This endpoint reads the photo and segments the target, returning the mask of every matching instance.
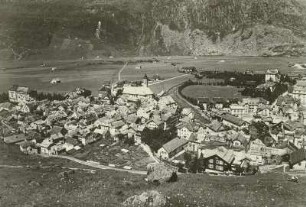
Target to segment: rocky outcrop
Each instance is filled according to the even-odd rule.
[[[161,184],[167,182],[173,182],[177,181],[178,177],[177,176],[177,170],[175,167],[171,167],[166,165],[162,163],[152,163],[147,165],[147,181],[151,183],[157,184]]]
[[[165,205],[166,203],[166,197],[159,193],[159,192],[152,190],[154,191],[151,191],[145,192],[140,195],[137,195],[130,197],[123,202],[123,206],[126,207],[148,207],[146,206],[155,207],[161,207]]]
[[[125,0],[111,1],[73,0],[57,1],[53,0],[43,1],[25,1],[17,0],[13,2],[3,1],[0,10],[1,15],[0,22],[0,51],[15,51],[9,55],[19,59],[35,53],[51,58],[57,58],[56,54],[67,58],[76,57],[80,58],[86,56],[153,55],[225,55],[278,56],[282,55],[297,56],[305,54],[306,34],[306,5],[300,0],[183,0]]]

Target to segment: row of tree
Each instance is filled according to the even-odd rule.
[[[171,128],[168,130],[164,130],[161,128],[159,128],[151,130],[147,128],[146,128],[142,131],[141,136],[141,140],[150,147],[153,152],[157,152],[164,144],[170,141],[176,137],[176,132],[175,128]]]
[[[55,93],[47,93],[39,92],[39,93],[36,91],[31,91],[29,95],[33,98],[38,101],[44,100],[55,101],[53,100],[58,100],[60,101],[65,99],[66,98],[63,94]]]
[[[3,103],[9,101],[9,98],[8,93],[4,92],[1,94],[0,95],[0,103]]]

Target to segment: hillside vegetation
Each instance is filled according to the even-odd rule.
[[[103,56],[144,55],[227,55],[278,56],[282,55],[295,56],[302,56],[305,52],[306,26],[306,3],[302,0],[158,0],[31,0],[0,0],[0,57],[21,59],[32,55],[51,58],[73,58]]]

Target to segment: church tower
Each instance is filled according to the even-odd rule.
[[[145,76],[143,78],[143,85],[142,83],[143,86],[148,87],[148,84],[149,80],[147,76],[147,74],[145,74]]]

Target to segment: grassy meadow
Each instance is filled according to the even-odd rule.
[[[41,60],[0,62],[0,92],[7,91],[13,84],[24,85],[39,91],[52,92],[65,92],[70,91],[77,87],[84,87],[91,90],[96,94],[101,85],[108,81],[116,81],[118,78],[118,72],[123,66],[125,62],[129,62],[126,68],[121,72],[121,80],[142,80],[145,73],[151,78],[157,74],[163,79],[166,79],[182,75],[177,70],[178,67],[187,66],[195,66],[200,70],[215,70],[246,71],[244,70],[264,71],[270,68],[278,68],[282,73],[294,72],[306,74],[306,70],[299,70],[288,67],[288,63],[305,63],[304,58],[296,58],[274,57],[269,58],[259,57],[226,57],[222,56],[210,57],[199,57],[196,59],[189,57],[173,56],[175,57],[157,57],[160,62],[152,63],[148,62],[149,58],[119,58],[95,60],[61,60],[45,61]],[[166,90],[190,78],[184,77],[152,86],[153,91],[157,92],[162,90]],[[55,85],[51,85],[50,82],[53,78],[57,78],[61,79],[62,83]],[[57,67],[55,71],[51,71],[51,67]],[[141,64],[142,69],[135,69]],[[39,66],[45,62],[45,67]]]
[[[189,174],[179,175],[179,180],[174,183],[168,183],[158,186],[153,185],[146,183],[143,175],[136,175],[108,170],[98,170],[94,171],[82,170],[83,166],[74,164],[64,160],[50,159],[22,155],[15,146],[10,146],[9,148],[0,141],[0,154],[2,158],[0,166],[0,206],[10,207],[13,206],[42,206],[51,207],[74,206],[76,207],[89,206],[119,207],[124,200],[133,195],[141,193],[148,190],[157,190],[167,197],[169,201],[167,207],[173,206],[178,207],[196,207],[200,206],[219,207],[262,207],[266,206],[270,207],[274,206],[287,207],[301,207],[306,205],[305,177],[301,177],[299,183],[287,182],[287,175],[276,173],[258,175],[246,177],[236,177],[210,176],[203,174]],[[66,171],[66,166],[71,167],[76,167],[80,169],[69,175],[65,178],[61,177],[61,172]],[[23,168],[15,168],[3,167],[3,165],[17,165]]]
[[[213,97],[232,98],[240,98],[242,97],[240,93],[238,88],[230,86],[214,86],[196,85],[190,85],[192,86],[188,86],[182,90],[182,93],[187,96],[190,97],[195,98],[202,97],[215,98]]]

